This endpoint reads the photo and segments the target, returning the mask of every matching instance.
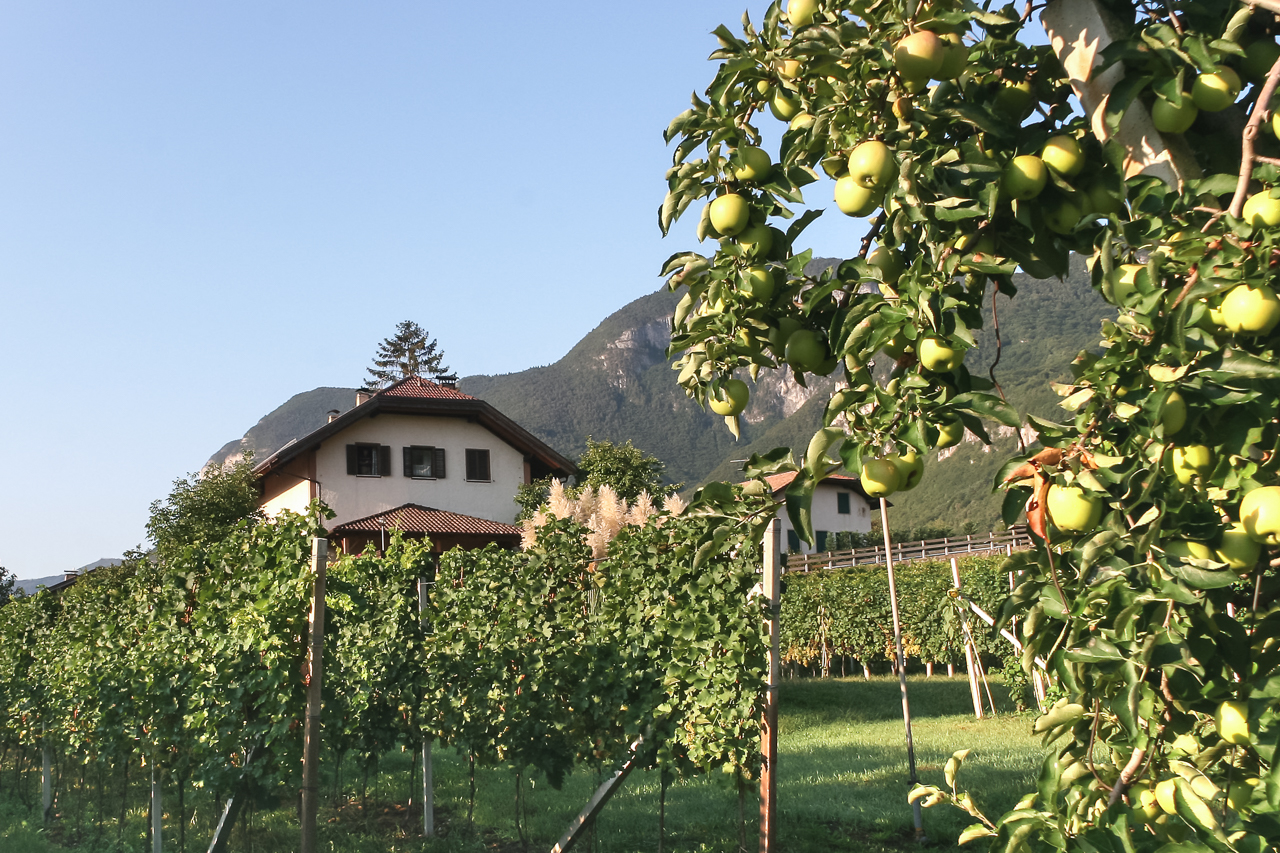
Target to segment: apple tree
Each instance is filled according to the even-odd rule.
[[[1270,285],[1280,254],[1280,147],[1268,132],[1280,61],[1275,0],[1051,0],[1039,7],[964,0],[791,0],[717,31],[715,78],[666,131],[675,149],[658,221],[664,232],[693,208],[704,249],[677,252],[662,271],[682,297],[673,319],[672,350],[683,388],[736,426],[744,381],[767,369],[789,370],[802,385],[818,375],[838,378],[820,429],[799,461],[783,450],[752,461],[749,470],[799,469],[787,502],[797,529],[809,530],[808,503],[814,485],[836,461],[886,495],[934,449],[986,436],[988,422],[1019,429],[1037,444],[1006,465],[999,479],[1008,523],[1025,513],[1039,546],[1010,560],[1023,579],[1004,617],[1019,616],[1026,667],[1043,666],[1052,675],[1058,700],[1035,724],[1053,746],[1035,789],[1004,816],[989,816],[956,779],[963,752],[948,764],[944,783],[912,794],[966,809],[978,819],[962,840],[988,836],[1001,849],[1146,850],[1160,848],[1261,851],[1279,843],[1280,613],[1271,549],[1280,546],[1280,367],[1276,355],[1280,302]],[[1072,252],[1087,256],[1094,286],[1118,311],[1101,331],[1101,353],[1064,359],[1061,422],[1020,416],[1001,393],[995,365],[966,362],[985,300],[1015,295],[1014,270],[1042,278],[1064,275]],[[849,246],[822,248],[849,259],[812,276],[804,232],[833,196],[837,213],[866,220],[865,237]]]

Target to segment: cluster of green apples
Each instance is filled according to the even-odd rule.
[[[860,480],[863,488],[867,495],[874,498],[884,498],[896,492],[914,489],[921,482],[924,472],[924,460],[913,450],[909,449],[902,453],[890,454],[865,461],[861,467]]]
[[[1195,76],[1189,91],[1176,92],[1171,98],[1157,92],[1151,107],[1151,119],[1159,132],[1181,134],[1189,130],[1201,112],[1214,113],[1227,109],[1237,102],[1245,86],[1240,74],[1224,61],[1214,67],[1199,71]],[[1259,83],[1263,80],[1280,54],[1280,46],[1273,39],[1259,39],[1248,45],[1239,61],[1240,69],[1248,80]]]

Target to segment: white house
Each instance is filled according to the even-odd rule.
[[[458,545],[474,548],[491,541],[514,547],[519,541],[519,529],[512,524],[519,509],[514,500],[519,485],[550,474],[565,478],[576,471],[574,464],[484,401],[459,392],[453,385],[410,376],[373,395],[358,393],[356,406],[313,432],[281,448],[254,468],[262,489],[262,506],[269,516],[285,509],[303,513],[311,501],[319,498],[337,514],[328,523],[331,540],[348,552],[361,550],[369,541],[381,546],[390,528],[430,537],[438,552]]]
[[[819,553],[827,551],[832,534],[839,532],[869,533],[872,528],[872,517],[879,504],[865,493],[857,477],[834,473],[828,475],[815,487],[811,508],[811,518],[815,533],[815,544],[808,545],[802,541],[790,521],[784,505],[779,510],[777,516],[782,524],[782,550],[786,553]],[[768,476],[766,480],[775,498],[782,500],[782,494],[797,474],[793,472]]]

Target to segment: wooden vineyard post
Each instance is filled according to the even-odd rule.
[[[433,763],[432,758],[432,738],[423,736],[422,771],[423,833],[425,837],[434,837],[434,830]],[[418,582],[419,610],[420,619],[423,623],[424,630],[430,630],[425,622],[425,612],[427,608],[429,585],[427,578],[421,577]]]
[[[319,801],[319,770],[321,697],[327,558],[327,539],[317,535],[312,542],[313,599],[310,626],[308,669],[309,676],[304,736],[303,770],[301,808],[301,853],[317,853],[317,820]]]
[[[968,638],[969,634],[967,630],[967,617],[962,608],[961,613],[961,619],[964,626],[966,670],[970,687],[973,706],[976,719],[982,719],[984,715],[984,709],[981,691],[977,675],[975,663],[975,651]],[[962,590],[957,558],[951,557],[951,564],[954,584],[956,590]]]
[[[760,853],[770,853],[775,847],[777,820],[776,790],[777,786],[777,737],[778,695],[781,672],[780,667],[780,645],[779,622],[780,600],[780,519],[774,518],[766,529],[763,544],[763,590],[767,603],[767,629],[769,645],[767,683],[762,731],[762,767],[760,783],[760,824],[759,847]]]
[[[907,745],[910,782],[913,787],[919,783],[917,774],[905,668],[906,663],[903,647],[900,617],[896,592],[896,585],[886,501],[882,496],[880,503],[882,528],[886,551],[886,562],[894,630],[895,648]],[[925,842],[920,800],[916,799],[912,804],[914,817],[915,834],[917,842]]]
[[[163,813],[159,771],[155,763],[153,754],[151,765],[151,817],[152,853],[163,853]]]
[[[48,824],[51,817],[53,800],[52,787],[52,759],[51,750],[48,743],[47,724],[42,730],[41,746],[42,762],[41,784],[42,796],[42,807],[43,823]]]

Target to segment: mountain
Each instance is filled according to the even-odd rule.
[[[262,461],[286,444],[324,425],[328,419],[328,412],[335,410],[340,414],[354,407],[357,388],[322,387],[295,395],[261,419],[240,438],[227,443],[208,460],[205,467],[237,461],[245,452],[252,452],[257,461]]]
[[[586,439],[628,441],[665,462],[668,481],[693,485],[715,479],[739,479],[742,463],[750,454],[788,445],[801,453],[822,418],[823,406],[835,380],[819,380],[802,389],[785,371],[763,371],[743,418],[741,440],[735,441],[720,418],[700,410],[677,384],[665,354],[671,318],[679,296],[663,289],[632,302],[608,317],[556,363],[509,374],[467,376],[460,380],[458,389],[485,400],[566,455],[575,457],[586,447]],[[1115,312],[1093,291],[1082,259],[1076,258],[1066,279],[1040,281],[1017,275],[1018,298],[996,297],[1002,345],[996,376],[1011,403],[1021,411],[1054,420],[1063,417],[1048,383],[1066,378],[1068,363],[1080,350],[1097,346],[1100,322]],[[986,531],[999,521],[1000,496],[991,492],[992,479],[1005,458],[1017,452],[1017,437],[1011,429],[991,427],[994,447],[986,447],[970,437],[958,447],[932,454],[922,486],[894,497],[894,529],[940,523],[958,530],[968,521]],[[319,388],[297,395],[258,422],[243,438],[226,444],[209,462],[218,462],[252,449],[259,460],[325,422],[328,409],[344,411],[355,404],[355,388]],[[985,375],[997,352],[990,304],[983,330],[966,361],[971,371]],[[836,262],[814,262],[819,268]]]

